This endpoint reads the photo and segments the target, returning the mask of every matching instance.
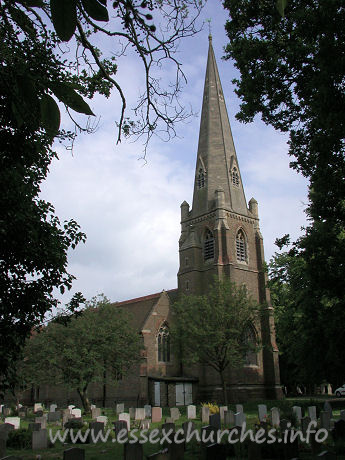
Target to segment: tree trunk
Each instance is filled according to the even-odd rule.
[[[219,372],[221,380],[223,391],[223,395],[224,405],[226,406],[228,405],[227,388],[226,381],[223,374],[223,371]]]
[[[107,398],[106,392],[107,388],[106,390],[106,370],[104,370],[103,377],[103,406],[105,409],[106,405],[106,396]]]
[[[85,413],[90,413],[91,411],[91,407],[89,399],[87,393],[87,384],[83,389],[79,389],[78,387],[77,391],[80,397]]]

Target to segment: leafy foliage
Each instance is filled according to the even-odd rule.
[[[65,325],[58,321],[53,321],[46,327],[27,341],[23,366],[23,374],[28,382],[39,384],[43,383],[66,386],[77,390],[86,411],[90,411],[90,406],[87,396],[87,390],[90,382],[104,382],[105,375],[109,382],[114,382],[119,371],[122,375],[140,358],[140,341],[138,333],[130,326],[130,319],[123,310],[112,305],[103,295],[87,303],[87,307],[79,317],[74,317]]]
[[[199,296],[192,295],[184,296],[177,302],[173,304],[173,312],[178,319],[172,328],[172,339],[177,353],[182,361],[188,365],[202,363],[212,368],[219,373],[223,387],[225,404],[227,402],[226,379],[225,371],[231,368],[236,369],[244,365],[246,354],[250,351],[257,350],[257,345],[245,340],[247,330],[254,326],[258,313],[258,307],[248,296],[244,286],[238,287],[232,283],[215,279],[207,295]]]

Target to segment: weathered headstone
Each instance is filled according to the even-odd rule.
[[[174,423],[174,419],[170,417],[166,417],[165,419],[165,423]]]
[[[162,418],[162,408],[160,407],[153,407],[152,410],[152,423],[154,423],[161,422]]]
[[[47,425],[47,418],[43,416],[44,417],[36,417],[35,419],[35,423],[40,423],[41,425],[41,429],[46,429]]]
[[[329,412],[330,414],[330,418],[332,418],[333,417],[332,408],[331,404],[327,401],[324,404],[324,411]]]
[[[209,424],[209,422],[210,410],[208,406],[202,406],[202,423],[205,423]]]
[[[135,408],[129,408],[129,414],[131,419],[134,419],[135,417]]]
[[[18,417],[6,417],[5,419],[5,423],[11,424],[13,425],[15,430],[18,430],[20,427],[20,418]]]
[[[77,406],[73,405],[69,405],[68,408],[70,411]]]
[[[298,424],[302,423],[301,422],[302,416],[302,410],[300,406],[294,406],[293,405],[292,410],[296,417]]]
[[[272,408],[271,409],[271,420],[272,426],[276,428],[280,426],[280,414],[279,409],[280,408],[274,407]]]
[[[90,409],[92,409],[96,408],[96,405],[95,404],[91,404]]]
[[[246,415],[242,412],[238,412],[234,414],[234,419],[235,417],[234,423],[236,427],[242,427],[243,423],[246,423]]]
[[[116,404],[116,414],[119,414],[124,412],[124,403],[120,403]]]
[[[214,444],[217,440],[217,430],[214,426],[208,425],[207,426],[203,426],[201,429],[201,442],[203,446],[208,446],[206,445]]]
[[[145,418],[150,419],[152,414],[152,409],[151,405],[144,405],[145,414]]]
[[[236,413],[241,412],[243,413],[243,405],[241,404],[236,404]]]
[[[34,450],[47,449],[48,445],[47,431],[46,429],[42,429],[38,431],[32,431],[32,449]]]
[[[35,413],[40,410],[41,411],[43,411],[43,407],[41,403],[35,403],[34,406],[34,411],[33,409],[34,413]]]
[[[197,428],[195,428],[195,423],[191,421],[185,421],[187,422],[183,422],[182,427],[184,434],[184,436],[185,440],[188,434],[188,432],[191,437],[193,431]]]
[[[221,420],[219,412],[214,414],[210,415],[209,420],[209,424],[217,429],[221,429]]]
[[[96,419],[97,422],[101,422],[104,423],[105,427],[108,423],[108,417],[106,416],[98,416]]]
[[[136,408],[135,413],[135,420],[144,420],[145,418],[145,409],[143,408]]]
[[[39,431],[41,428],[41,424],[39,423],[29,423],[28,428],[28,430],[33,431]]]
[[[179,419],[181,414],[180,413],[180,412],[178,408],[171,408],[170,411],[170,415],[171,417],[174,421]]]
[[[127,429],[129,432],[130,428],[130,417],[129,413],[126,413],[124,412],[119,414],[119,421],[125,421],[127,424]]]
[[[259,420],[260,422],[265,420],[267,417],[267,406],[264,404],[259,404],[258,407],[258,412]]]
[[[128,430],[127,423],[125,420],[119,420],[114,422],[113,421],[115,435],[116,439],[117,439],[119,435],[122,437],[124,432],[128,434]],[[127,437],[127,434],[126,435]]]
[[[140,423],[140,427],[139,425],[140,430],[149,430],[150,426],[150,420],[141,420]]]
[[[327,411],[321,411],[320,414],[320,427],[326,429],[326,430],[330,430],[330,424],[331,416],[331,412]]]
[[[227,410],[228,412],[228,406],[220,406],[219,409],[220,417],[222,422],[224,422],[224,415]]]
[[[37,410],[35,413],[36,416],[39,417],[43,417],[44,415],[44,414],[43,410]]]
[[[71,416],[70,414],[70,410],[69,409],[65,409],[63,410],[62,411],[62,425],[64,426],[67,422]]]
[[[1,434],[5,433],[5,435],[6,440],[9,432],[14,430],[14,425],[6,423],[0,425],[0,434]]]
[[[103,432],[104,430],[104,423],[95,421],[91,421],[89,424],[90,434],[90,441],[92,442],[96,442],[96,438],[98,441],[98,433]]]
[[[309,406],[308,409],[308,416],[310,417],[311,421],[317,421],[316,406]]]
[[[63,452],[63,460],[85,460],[85,450],[80,448],[73,447],[73,448],[68,449]]]
[[[165,439],[169,438],[170,443],[172,442],[175,434],[175,424],[173,423],[166,423],[162,425],[162,436],[165,436]]]
[[[92,419],[96,419],[99,416],[101,416],[101,409],[99,408],[92,408],[91,411],[91,415]]]
[[[49,412],[55,412],[55,410],[56,410],[58,406],[55,404],[51,404],[49,410]]]
[[[234,426],[235,422],[235,415],[233,411],[231,410],[229,410],[225,412],[225,417],[224,422],[227,427],[230,426]]]
[[[190,419],[196,419],[196,406],[194,405],[188,405],[187,408],[187,418]]]
[[[73,408],[71,411],[71,415],[76,418],[80,418],[81,416],[81,409],[77,408]]]
[[[53,411],[55,412],[50,412],[46,415],[48,415],[48,422],[55,422],[61,420],[61,411]]]
[[[125,443],[124,446],[124,460],[143,460],[144,456],[143,451],[143,445],[137,442],[135,443],[129,444],[131,443]]]

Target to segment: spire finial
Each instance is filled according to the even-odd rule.
[[[208,22],[209,34],[208,38],[211,43],[212,41],[212,36],[211,23],[211,19],[206,19],[206,22]]]

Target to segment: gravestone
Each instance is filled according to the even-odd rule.
[[[331,412],[327,411],[321,411],[320,414],[320,427],[326,429],[326,430],[330,430],[330,428]]]
[[[44,417],[36,417],[35,419],[35,423],[40,423],[41,425],[41,429],[46,429],[47,425],[47,418],[43,416]]]
[[[334,422],[334,427],[332,431],[332,434],[334,441],[343,440],[345,439],[345,421],[341,419],[338,420]]]
[[[11,408],[5,407],[3,409],[3,414],[5,417],[10,416],[12,411],[11,412]]]
[[[165,423],[174,423],[174,419],[170,417],[166,417],[165,419]]]
[[[15,430],[18,430],[20,427],[20,418],[18,417],[9,417],[5,418],[5,423],[7,423],[13,425]]]
[[[91,415],[92,419],[96,419],[99,416],[101,416],[101,409],[99,408],[92,408],[91,411]]]
[[[90,442],[96,442],[96,438],[99,439],[97,434],[104,431],[104,425],[102,422],[92,421],[89,423],[90,435]]]
[[[124,433],[126,433],[126,437],[128,436],[128,432],[127,423],[125,420],[119,420],[114,422],[113,421],[115,435],[116,439],[117,439],[120,434],[121,438],[122,440],[124,436],[123,432]]]
[[[40,410],[41,411],[43,411],[43,407],[41,403],[35,403],[34,406],[34,411],[33,409],[34,413],[35,413]]]
[[[243,413],[243,405],[241,404],[236,404],[236,413],[241,412]]]
[[[221,418],[219,413],[214,414],[210,415],[209,420],[209,424],[217,429],[221,429]]]
[[[217,440],[217,430],[214,426],[208,425],[207,426],[203,426],[201,429],[201,442],[203,446],[208,446],[206,445],[214,444]]]
[[[179,419],[181,414],[180,413],[180,412],[178,408],[171,408],[170,411],[170,415],[171,417],[174,421]]]
[[[193,431],[197,428],[195,428],[195,423],[191,421],[185,421],[187,422],[183,422],[182,427],[184,433],[184,437],[186,440],[187,436],[187,435],[192,436]]]
[[[205,423],[209,424],[209,422],[210,410],[208,406],[202,406],[202,423]]]
[[[96,419],[97,422],[101,422],[106,426],[108,423],[108,417],[106,416],[98,416]]]
[[[170,459],[177,460],[183,460],[184,458],[185,447],[185,443],[178,443],[172,442],[168,447],[168,452],[170,456]]]
[[[239,412],[234,414],[234,419],[235,417],[234,423],[236,427],[242,427],[243,423],[246,423],[246,416],[243,412]]]
[[[228,412],[228,406],[220,406],[219,409],[220,416],[221,420],[221,422],[224,422],[224,415],[227,410]]]
[[[42,429],[38,431],[32,431],[32,450],[34,450],[47,449],[48,445],[47,431],[46,429]]]
[[[267,406],[264,404],[259,404],[258,407],[258,412],[259,420],[260,422],[265,420],[267,417]]]
[[[44,415],[44,414],[43,410],[37,410],[35,413],[36,416],[39,417],[43,417]]]
[[[41,424],[39,423],[29,423],[28,428],[28,430],[33,431],[39,431],[41,428]]]
[[[62,411],[62,425],[64,426],[67,421],[69,420],[70,416],[70,411],[69,409],[65,409],[63,410]]]
[[[77,406],[73,405],[69,405],[68,408],[70,411]]]
[[[190,419],[196,419],[196,406],[194,405],[188,405],[187,408],[187,418]]]
[[[164,439],[163,445],[169,444],[173,441],[175,433],[175,424],[173,423],[165,423],[163,424],[162,425],[162,439],[164,435]],[[169,439],[170,442],[166,441],[166,439]]]
[[[127,413],[123,412],[125,413],[120,413],[119,416],[119,421],[125,421],[127,424],[127,429],[129,432],[130,428],[130,417],[129,413]]]
[[[135,443],[129,444],[131,443],[125,443],[124,446],[124,460],[143,460],[144,456],[143,451],[143,445],[137,442]]]
[[[116,414],[119,414],[124,412],[124,403],[120,403],[116,404]]]
[[[145,409],[143,408],[136,408],[135,411],[135,420],[144,420],[145,418]]]
[[[225,412],[225,417],[224,422],[226,426],[234,426],[235,422],[235,415],[233,411],[231,410],[229,410]]]
[[[311,421],[311,418],[307,416],[306,417],[302,417],[301,422],[301,428],[304,435],[306,434],[308,427]]]
[[[145,414],[145,418],[151,418],[152,413],[152,409],[151,405],[144,405]]]
[[[14,425],[5,423],[0,425],[0,433],[2,436],[4,432],[5,433],[4,438],[5,436],[6,440],[9,432],[14,430]]]
[[[161,422],[162,418],[162,408],[160,407],[153,407],[152,410],[152,423],[154,423]]]
[[[80,448],[75,447],[71,447],[73,448],[68,449],[63,452],[63,460],[85,460],[85,450]]]
[[[61,420],[61,411],[53,411],[55,412],[50,412],[46,415],[48,415],[48,422],[56,422],[60,420]]]
[[[140,430],[149,430],[150,426],[150,420],[141,420],[140,423],[140,427],[139,425]]]
[[[333,417],[332,408],[331,404],[327,401],[324,404],[324,411],[329,412],[330,414],[330,418],[332,418]]]
[[[296,417],[298,424],[302,423],[301,422],[302,416],[302,410],[300,406],[294,406],[293,405],[292,410]]]
[[[0,458],[3,458],[5,456],[6,452],[6,439],[0,437]]]
[[[131,419],[134,419],[135,417],[135,408],[129,408],[129,414]]]
[[[279,408],[274,407],[272,408],[271,409],[271,420],[272,426],[276,428],[279,427],[280,423],[280,417]]]
[[[55,404],[51,404],[49,410],[49,412],[55,412],[57,408],[57,405]]]
[[[308,416],[310,417],[311,421],[317,421],[316,408],[316,406],[309,406],[308,409]]]
[[[77,408],[73,408],[71,411],[71,415],[75,417],[73,418],[81,418],[81,409]]]
[[[96,405],[95,404],[91,404],[90,409],[92,409],[96,408]]]
[[[4,406],[2,403],[0,406],[0,415],[2,413]]]

